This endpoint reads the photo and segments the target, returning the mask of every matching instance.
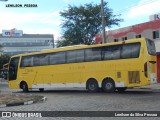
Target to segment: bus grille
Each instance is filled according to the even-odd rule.
[[[136,83],[140,83],[140,75],[139,71],[128,71],[129,84]]]

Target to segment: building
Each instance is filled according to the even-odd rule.
[[[2,30],[2,34],[0,34],[0,43],[3,47],[2,50],[4,51],[3,54],[12,55],[24,53],[33,52],[41,51],[41,50],[54,48],[54,38],[52,34],[23,34],[23,31],[21,30],[11,29],[13,30]]]
[[[155,14],[150,16],[150,21],[148,22],[143,23],[130,26],[114,30],[108,31],[106,31],[106,41],[110,42],[114,42],[123,41],[134,38],[139,38],[143,37],[148,38],[154,41],[156,46],[157,58],[157,69],[158,67],[157,74],[157,79],[159,83],[160,81],[160,14]],[[98,44],[102,42],[102,34],[97,34],[95,38],[96,42],[96,44]]]

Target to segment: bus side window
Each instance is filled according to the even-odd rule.
[[[100,61],[102,58],[101,47],[99,47],[95,48],[85,49],[85,60],[86,62],[93,61]]]
[[[103,60],[111,60],[120,59],[121,47],[120,45],[115,45],[111,46],[107,46],[103,47]]]
[[[59,52],[55,53],[50,53],[49,56],[49,63],[50,65],[57,64],[62,64],[66,63],[66,61],[65,52]]]
[[[33,58],[33,62],[34,66],[41,66],[48,65],[49,64],[48,60],[49,62],[48,55],[46,54],[41,54],[37,55],[34,55]]]
[[[124,44],[122,47],[121,54],[121,59],[132,58],[138,58],[139,57],[140,49],[140,43],[132,43],[128,44]]]
[[[29,67],[33,66],[33,56],[23,56],[22,58],[20,67]]]
[[[66,52],[67,56],[67,61],[65,62],[70,63],[75,63],[84,62],[84,50],[83,49],[81,50],[76,50],[68,51]]]

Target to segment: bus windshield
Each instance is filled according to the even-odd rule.
[[[150,40],[151,39],[146,39],[147,46],[148,52],[150,55],[154,55],[155,57],[156,54],[156,50],[155,46],[154,41]]]

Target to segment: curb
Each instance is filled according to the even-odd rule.
[[[15,106],[24,105],[30,105],[34,103],[37,103],[38,101],[26,101],[28,102],[24,102],[14,103],[4,104],[0,105],[0,108],[7,107]],[[40,102],[44,102],[48,99],[45,97],[44,97],[39,100]]]
[[[139,89],[147,89],[156,90],[160,90],[160,88],[154,87],[156,88],[148,87],[139,87]]]
[[[160,90],[160,88],[141,88],[139,89],[143,89],[154,90]]]
[[[3,84],[7,85],[9,83],[5,82],[0,82],[0,85],[4,85]]]
[[[160,84],[158,82],[157,84],[153,84],[145,86],[135,87],[141,89],[156,90],[160,90]]]

